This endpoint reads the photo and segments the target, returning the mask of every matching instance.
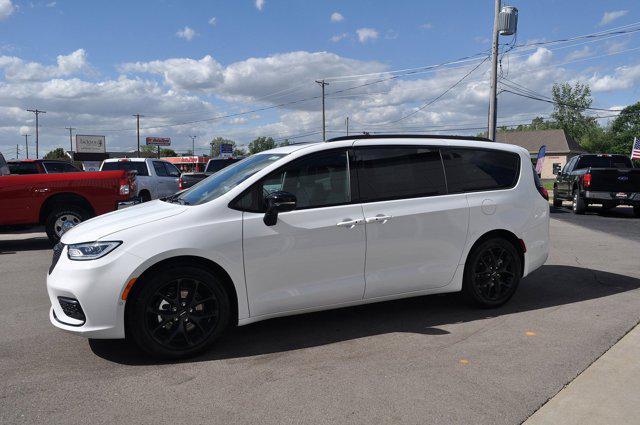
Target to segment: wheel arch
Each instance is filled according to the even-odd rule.
[[[232,279],[227,271],[221,266],[215,262],[206,258],[193,255],[181,255],[164,259],[153,264],[143,271],[139,276],[127,296],[127,300],[134,299],[142,289],[146,279],[154,273],[164,268],[180,266],[193,266],[200,267],[212,273],[219,278],[230,297],[231,315],[230,323],[237,325],[239,316],[238,309],[238,297],[236,289]],[[129,307],[132,303],[126,302],[124,315],[126,319],[129,313]],[[125,335],[127,332],[126,325],[128,321],[125,320]]]
[[[79,206],[92,215],[90,216],[95,216],[95,210],[89,201],[84,197],[78,194],[70,192],[53,194],[44,201],[40,209],[39,216],[39,223],[43,224],[56,205],[74,205]]]
[[[525,268],[525,250],[521,241],[513,232],[505,229],[495,229],[485,233],[478,238],[471,247],[468,252],[465,261],[465,266],[468,262],[467,260],[477,247],[484,242],[492,238],[501,238],[510,242],[514,247],[518,253],[521,261],[521,272],[523,275]]]

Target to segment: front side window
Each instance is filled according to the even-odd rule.
[[[227,167],[215,174],[205,179],[183,192],[174,199],[188,205],[196,205],[211,201],[226,193],[256,173],[283,157],[286,154],[275,154],[263,153],[253,155]]]
[[[418,146],[394,147],[372,147],[360,148],[356,150],[359,187],[361,202],[368,202],[397,199],[423,197],[441,195],[446,193],[445,178],[439,151],[431,148]]]
[[[311,154],[285,165],[269,175],[253,186],[239,198],[234,207],[242,210],[254,212],[264,212],[264,198],[275,191],[285,191],[295,195],[297,202],[296,209],[318,208],[346,204],[351,202],[351,193],[347,151],[343,149]]]
[[[516,184],[519,173],[520,158],[517,154],[498,150],[463,148],[448,148],[442,150],[449,193],[471,192],[475,191],[504,189],[512,187]]]

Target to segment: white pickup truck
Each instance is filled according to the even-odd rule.
[[[124,170],[137,172],[136,180],[138,191],[137,195],[142,203],[154,199],[161,198],[172,195],[179,190],[179,180],[181,173],[174,165],[164,160],[149,158],[114,158],[104,160],[99,171]]]

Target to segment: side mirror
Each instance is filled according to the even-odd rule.
[[[266,212],[263,220],[266,226],[274,226],[277,222],[278,213],[290,211],[296,209],[297,201],[295,195],[284,191],[275,191],[267,196],[265,199]]]

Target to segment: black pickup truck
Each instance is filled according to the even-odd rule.
[[[633,206],[633,210],[636,217],[640,217],[640,169],[634,168],[630,159],[623,155],[593,154],[585,154],[571,158],[559,173],[553,187],[553,204],[557,207],[561,206],[563,201],[571,201],[573,205],[573,212],[577,214],[583,214],[589,204],[600,204],[605,211],[620,205],[626,205]]]
[[[213,158],[208,161],[204,172],[188,173],[183,173],[179,180],[179,189],[183,190],[191,187],[197,183],[213,174],[234,163],[244,158]]]

